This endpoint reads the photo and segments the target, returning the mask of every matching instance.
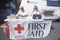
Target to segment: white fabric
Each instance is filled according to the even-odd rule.
[[[18,15],[24,15],[22,16],[27,15],[28,15],[28,13],[24,11],[25,12],[19,11],[17,11],[19,12],[15,15],[18,16],[19,19],[25,19],[29,17],[22,17]]]
[[[40,14],[40,12],[38,11],[34,11],[33,14]]]
[[[15,15],[18,16],[19,14],[25,16],[23,15],[29,14],[27,12],[17,11],[19,12]]]
[[[40,20],[28,19],[22,20],[24,19],[16,19],[14,20],[9,20],[8,23],[9,21],[10,33],[10,39],[22,39],[35,38],[43,38],[47,36],[49,35],[47,34],[49,34],[52,22],[51,20],[43,21],[45,20]],[[45,24],[45,29],[41,29],[40,27],[41,26],[36,26],[36,29],[38,27],[40,29],[35,30],[29,30],[28,27],[29,27],[28,24],[29,24],[33,25],[30,23],[37,23],[39,25],[39,24],[44,27],[44,22]],[[19,35],[15,29],[14,31],[14,26],[15,28],[17,24],[21,24],[24,28],[26,30],[22,30],[22,33],[20,34]],[[44,32],[43,36],[39,36],[38,32],[37,33],[38,36],[36,36],[36,31],[42,31]],[[31,33],[31,31],[35,32],[34,33],[34,37]],[[31,29],[32,26],[30,26],[30,29]],[[43,33],[39,34],[42,35],[42,34]]]
[[[31,13],[30,16],[31,18],[34,14],[38,14],[42,16],[42,15],[39,11],[35,11]]]

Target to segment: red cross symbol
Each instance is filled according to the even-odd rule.
[[[27,3],[31,2],[28,0]]]
[[[21,33],[22,30],[24,30],[24,27],[21,26],[21,24],[17,24],[17,27],[13,27],[15,28],[13,29],[18,31],[18,33]]]

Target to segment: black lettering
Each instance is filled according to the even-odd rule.
[[[28,30],[30,30],[30,24],[28,24]]]
[[[36,38],[38,34],[38,31],[36,31]]]
[[[45,25],[47,24],[44,23],[40,23],[39,26],[41,29],[45,29]]]
[[[41,29],[42,29],[42,25],[40,24],[38,24]]]
[[[45,29],[46,23],[44,23],[44,25],[43,29]]]
[[[35,23],[35,27],[34,28],[35,30],[40,29],[38,27],[38,23]]]
[[[32,30],[31,35],[32,36],[34,37],[34,32]]]

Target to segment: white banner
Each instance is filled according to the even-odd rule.
[[[10,33],[10,39],[22,39],[35,38],[42,38],[48,36],[48,35],[50,31],[52,21],[50,20],[46,21],[40,20],[31,20],[33,19],[29,20],[24,19],[26,20],[21,19],[23,20],[15,19],[17,20],[11,20],[9,21]]]

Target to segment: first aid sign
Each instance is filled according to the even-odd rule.
[[[50,21],[37,20],[39,21],[35,20],[30,19],[32,20],[21,20],[15,19],[17,20],[13,20],[9,21],[10,33],[10,39],[22,39],[35,38],[43,38],[47,36],[49,35],[47,34],[49,34],[52,21],[48,20]]]

